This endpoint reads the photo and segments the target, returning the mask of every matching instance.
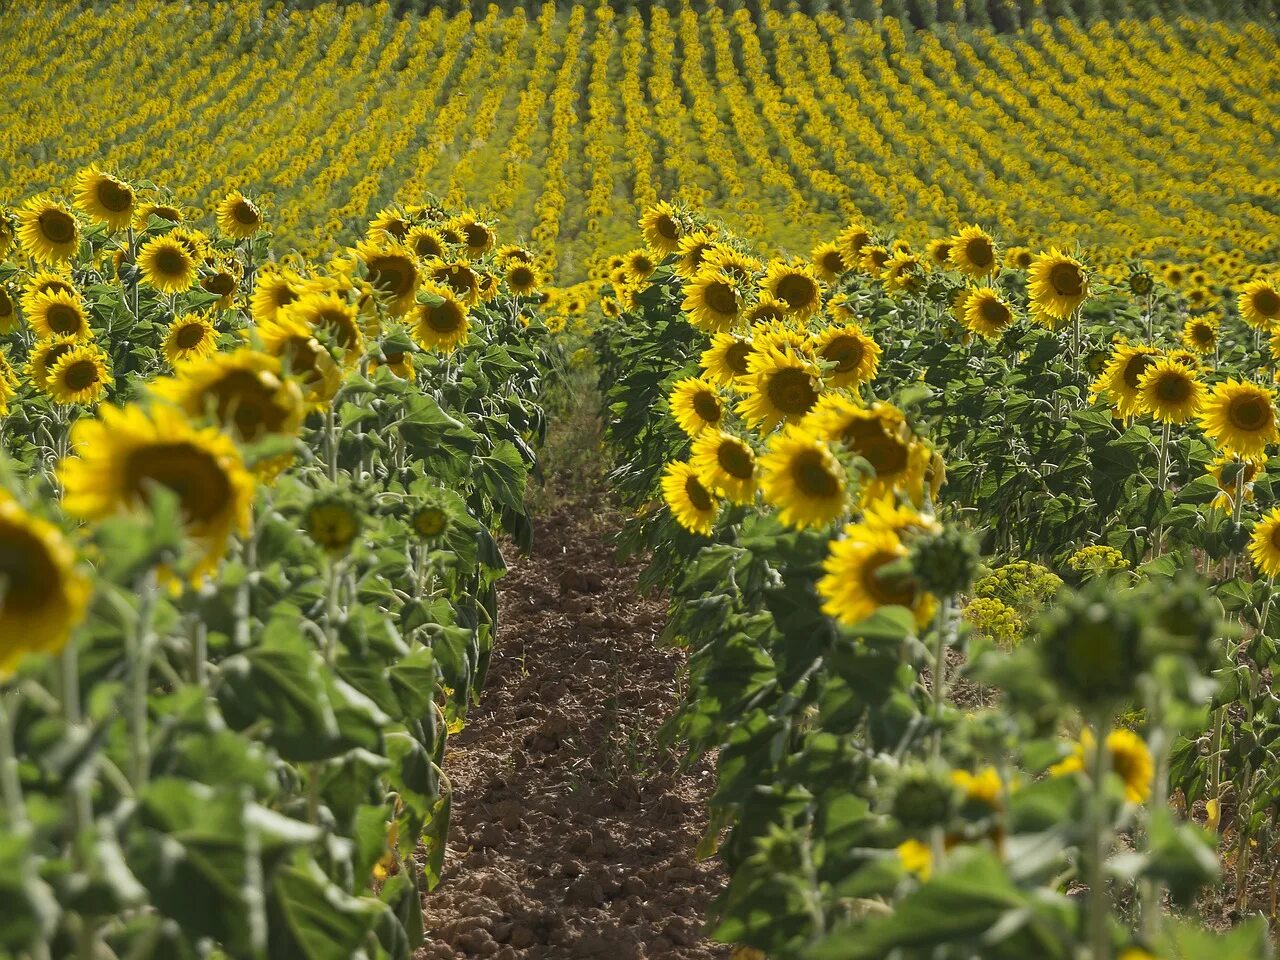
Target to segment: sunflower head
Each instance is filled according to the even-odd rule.
[[[328,403],[336,393],[341,381],[341,372],[331,355],[315,337],[313,329],[295,315],[283,310],[274,320],[259,325],[258,331],[264,350],[269,354],[281,360],[288,374],[299,379],[307,402],[318,408]]]
[[[436,259],[427,264],[427,279],[449,288],[455,296],[469,307],[480,301],[480,274],[467,259],[449,260]]]
[[[995,271],[998,263],[995,240],[977,225],[970,225],[963,228],[951,240],[951,245],[947,255],[950,267],[973,278],[983,278]]]
[[[466,341],[470,329],[468,305],[447,285],[428,280],[421,287],[418,296],[418,302],[409,316],[410,330],[415,341],[424,349],[442,353],[450,353]]]
[[[29,199],[18,212],[18,239],[25,253],[38,264],[52,265],[72,261],[79,249],[81,238],[81,225],[72,210],[65,205],[45,195]]]
[[[784,304],[788,316],[803,319],[809,317],[821,307],[822,286],[812,268],[806,264],[791,264],[781,261],[773,261],[768,267],[761,285],[762,291]]]
[[[422,259],[441,258],[445,257],[447,253],[447,246],[445,240],[438,230],[425,225],[419,225],[410,229],[404,239],[404,244],[416,256]]]
[[[19,327],[20,319],[17,308],[17,303],[11,291],[4,283],[0,282],[0,334],[11,333]]]
[[[748,374],[748,360],[753,348],[750,338],[731,333],[717,333],[712,337],[711,344],[701,355],[701,365],[707,378],[722,386],[728,386]]]
[[[849,267],[838,245],[833,242],[823,242],[814,247],[811,253],[811,259],[814,269],[821,279],[828,283],[833,283],[846,273]]]
[[[505,272],[505,280],[510,291],[518,295],[526,295],[534,293],[539,285],[539,277],[535,266],[526,262],[513,260],[507,266]]]
[[[781,522],[799,528],[825,526],[848,510],[846,474],[844,470],[823,439],[796,426],[789,426],[773,436],[768,451],[760,460],[761,488],[765,501],[778,509]]]
[[[680,240],[687,232],[681,222],[682,217],[670,203],[661,201],[645,209],[640,217],[639,225],[646,244],[660,257],[676,252]]]
[[[1280,506],[1268,512],[1254,527],[1249,544],[1249,552],[1255,566],[1268,578],[1275,579],[1280,573]]]
[[[708,266],[698,273],[684,288],[685,296],[682,306],[691,324],[709,333],[721,333],[729,330],[741,320],[744,303],[744,298],[737,279],[731,274]]]
[[[705,380],[691,377],[676,382],[669,399],[669,406],[673,417],[684,432],[694,438],[708,428],[718,427],[724,418],[726,411],[725,403],[715,385]]]
[[[1089,281],[1083,265],[1080,261],[1055,249],[1036,255],[1031,266],[1028,290],[1034,312],[1056,321],[1066,321],[1089,295]]]
[[[1161,423],[1184,423],[1196,416],[1205,401],[1206,390],[1193,371],[1181,362],[1165,357],[1147,366],[1139,377],[1138,385],[1140,409]]]
[[[57,290],[51,292],[38,294],[30,299],[27,311],[28,323],[37,337],[43,339],[61,336],[68,336],[78,339],[90,339],[94,336],[89,324],[87,312],[79,294]]]
[[[48,392],[48,375],[53,366],[69,351],[81,342],[77,338],[70,336],[56,336],[45,340],[39,340],[31,347],[26,368],[27,376],[38,389]]]
[[[135,191],[128,183],[116,177],[92,167],[83,171],[77,176],[75,192],[75,206],[92,221],[104,224],[114,231],[129,226],[135,215],[137,200]]]
[[[1160,353],[1156,348],[1133,344],[1119,343],[1102,373],[1089,388],[1096,394],[1107,394],[1112,403],[1115,418],[1128,420],[1140,412],[1142,404],[1141,391],[1141,377],[1160,358]]]
[[[454,218],[449,225],[461,238],[469,256],[478,258],[492,250],[496,242],[496,235],[494,229],[471,213],[465,213]]]
[[[959,317],[966,328],[988,339],[998,339],[1013,322],[1013,310],[994,287],[981,287],[969,290]]]
[[[108,388],[115,385],[109,371],[107,355],[94,344],[79,343],[62,353],[49,369],[42,386],[54,402],[63,405],[91,405],[101,400]]]
[[[1147,623],[1143,605],[1132,601],[1105,580],[1093,580],[1078,592],[1060,594],[1053,608],[1039,619],[1041,642],[1036,647],[1044,661],[1047,675],[1052,678],[1066,697],[1087,710],[1122,703],[1133,695],[1139,677],[1147,666],[1145,635]]]
[[[750,423],[765,433],[782,422],[797,422],[811,410],[818,401],[822,388],[820,370],[814,362],[787,343],[780,346],[758,344],[748,358],[748,375],[741,381],[744,395],[737,407],[738,412]]]
[[[1200,413],[1200,421],[1206,433],[1225,450],[1245,458],[1253,458],[1263,455],[1267,446],[1280,440],[1277,425],[1274,391],[1254,383],[1242,382],[1232,378],[1215,385]]]
[[[1217,346],[1219,321],[1215,316],[1202,316],[1187,319],[1183,327],[1180,339],[1184,346],[1189,350],[1202,355],[1213,353]]]
[[[143,281],[162,293],[175,294],[188,290],[194,285],[197,278],[197,260],[187,245],[169,235],[154,237],[145,243],[138,252],[138,265]]]
[[[302,525],[308,537],[330,555],[336,557],[346,555],[350,550],[361,530],[362,520],[360,513],[354,504],[339,496],[333,495],[319,498],[309,505],[303,514]]]
[[[855,265],[861,263],[863,249],[870,244],[872,238],[869,230],[860,224],[854,223],[847,227],[836,236],[835,243],[839,249],[846,264]]]
[[[305,414],[304,395],[296,382],[284,376],[280,359],[246,347],[227,354],[216,354],[184,364],[176,376],[155,380],[149,389],[153,395],[174,405],[192,420],[208,419],[240,441],[251,443],[271,434],[293,436],[300,430]]]
[[[368,232],[371,238],[379,239],[378,234],[385,234],[393,240],[399,242],[405,240],[413,228],[411,219],[403,209],[395,206],[382,208],[370,221]]]
[[[264,219],[259,205],[237,190],[227,194],[216,206],[216,220],[219,228],[224,235],[235,240],[253,238],[264,226]]]
[[[164,356],[171,366],[210,355],[216,351],[217,347],[218,334],[211,320],[205,316],[191,313],[178,316],[171,322],[163,340],[162,349]]]
[[[754,501],[757,476],[757,460],[754,450],[747,441],[719,429],[705,429],[694,439],[690,463],[704,486],[733,503],[744,504]]]
[[[816,336],[815,353],[824,363],[832,365],[826,376],[827,382],[834,387],[854,387],[875,379],[882,348],[855,323],[841,326],[828,327]]]
[[[931,239],[926,245],[926,256],[935,267],[948,268],[950,264],[950,254],[953,243],[952,237]]]
[[[677,274],[687,280],[691,279],[699,273],[708,254],[718,248],[719,244],[712,235],[705,231],[696,231],[681,238],[678,245],[677,258],[674,269]]]
[[[661,483],[664,498],[673,516],[681,526],[693,533],[709,536],[721,507],[714,494],[699,478],[694,468],[689,463],[673,462],[666,467]]]
[[[364,333],[359,319],[357,306],[333,290],[317,290],[303,294],[295,301],[283,308],[282,312],[294,317],[337,347],[346,365],[351,366],[358,362],[364,351]]]
[[[927,623],[936,606],[934,599],[915,579],[906,560],[910,554],[909,542],[915,535],[935,528],[933,523],[913,512],[885,519],[870,511],[863,522],[846,525],[838,539],[831,541],[827,558],[823,562],[824,575],[817,583],[823,611],[842,623],[854,626],[883,607],[900,606],[911,610],[918,625]]]
[[[1258,329],[1271,330],[1280,318],[1280,285],[1270,280],[1260,278],[1252,281],[1243,288],[1237,300],[1237,305],[1242,318],[1251,326]]]
[[[262,324],[274,320],[281,310],[297,300],[302,294],[305,284],[303,278],[292,268],[278,264],[274,264],[262,269],[258,275],[250,301],[250,310],[255,323]]]

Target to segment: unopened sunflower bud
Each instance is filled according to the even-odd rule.
[[[954,595],[969,588],[979,568],[979,557],[975,538],[966,531],[951,527],[938,533],[921,536],[913,542],[911,549],[911,565],[916,578],[924,588],[938,596]]]

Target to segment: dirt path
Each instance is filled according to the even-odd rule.
[[[470,716],[466,729],[451,740],[446,766],[455,787],[454,822],[442,885],[423,899],[429,944],[416,955],[419,960],[466,957],[525,958],[689,959],[728,957],[729,950],[701,937],[705,907],[725,882],[714,863],[697,863],[692,855],[706,825],[704,810],[713,775],[704,767],[676,777],[674,757],[653,745],[654,735],[677,701],[681,653],[657,645],[666,610],[663,601],[634,594],[641,563],[617,564],[603,533],[563,509],[539,519],[534,555],[508,558],[512,569],[501,585],[501,628],[483,702]]]

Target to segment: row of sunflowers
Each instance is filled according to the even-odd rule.
[[[7,102],[21,105],[0,118],[0,203],[13,203],[68,179],[89,162],[143,172],[195,203],[210,208],[228,183],[251,184],[277,208],[272,226],[281,250],[298,249],[310,258],[335,255],[355,241],[379,208],[439,190],[453,206],[484,196],[488,211],[540,244],[565,281],[582,280],[587,264],[637,241],[631,208],[663,196],[727,212],[727,224],[761,251],[803,247],[851,220],[902,224],[903,238],[919,246],[952,223],[976,221],[1025,246],[1076,245],[1101,264],[1138,256],[1206,276],[1201,295],[1212,298],[1270,255],[1276,228],[1276,86],[1258,82],[1276,56],[1275,32],[1264,24],[1180,18],[1079,22],[1041,19],[1010,35],[950,20],[918,33],[905,20],[759,5],[752,9],[691,1],[615,11],[610,3],[449,11],[438,5],[396,16],[390,4],[320,2],[308,11],[258,0],[150,9],[40,0],[6,7],[0,49],[6,61],[30,66],[0,80]]]
[[[1153,264],[1096,265],[1078,249],[1008,247],[976,224],[933,239],[923,249],[855,222],[802,258],[757,258],[753,244],[685,205],[659,202],[639,220],[646,246],[606,259],[592,347],[600,365],[614,488],[637,509],[624,542],[653,553],[648,578],[672,593],[667,639],[690,651],[689,692],[668,733],[718,762],[704,855],[723,855],[732,879],[715,907],[714,935],[778,958],[1114,958],[1270,956],[1265,921],[1213,935],[1224,912],[1276,914],[1277,880],[1269,866],[1280,851],[1278,701],[1270,686],[1280,620],[1272,602],[1280,561],[1276,363],[1280,355],[1280,277],[1259,269],[1208,310]]]
[[[88,168],[63,196],[43,193],[0,215],[0,816],[0,957],[191,957],[407,960],[423,939],[420,895],[439,880],[452,804],[444,748],[482,686],[496,627],[496,583],[505,569],[496,531],[529,545],[524,489],[544,427],[536,398],[549,357],[536,286],[544,268],[527,248],[499,244],[490,224],[434,201],[382,210],[356,245],[330,260],[271,259],[270,217],[258,200],[234,190],[203,220],[163,188]]]

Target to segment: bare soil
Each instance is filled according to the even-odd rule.
[[[453,823],[442,884],[422,900],[429,941],[416,960],[470,957],[704,960],[729,956],[729,948],[708,941],[702,933],[707,906],[726,881],[716,862],[695,861],[694,850],[706,827],[705,806],[714,778],[705,764],[680,773],[676,755],[657,746],[654,735],[679,702],[683,652],[659,644],[666,608],[663,597],[636,595],[640,561],[618,562],[608,541],[605,507],[558,507],[540,518],[532,556],[508,556],[511,571],[501,584],[500,630],[483,701],[450,743],[445,766],[454,786]]]

